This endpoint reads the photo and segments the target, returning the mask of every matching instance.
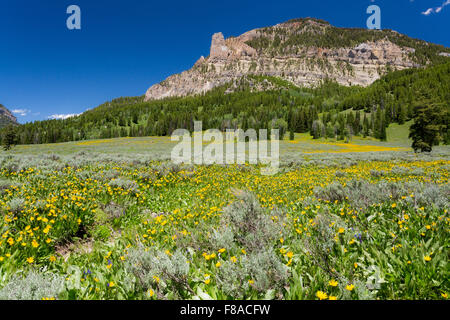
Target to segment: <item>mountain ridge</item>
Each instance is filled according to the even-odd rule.
[[[181,73],[173,75],[161,82],[150,87],[145,94],[145,101],[162,99],[168,97],[179,97],[203,93],[246,75],[262,75],[279,77],[296,85],[310,87],[325,79],[330,79],[347,86],[355,85],[368,86],[390,71],[424,66],[438,60],[448,59],[450,49],[442,46],[411,38],[391,30],[372,30],[353,28],[337,28],[325,21],[313,18],[300,18],[291,20],[269,27],[259,28],[248,31],[237,37],[224,38],[221,32],[213,34],[209,56],[199,58],[192,68]]]
[[[10,124],[18,124],[17,119],[12,113],[12,112],[7,109],[6,107],[1,104],[0,105],[0,129]]]

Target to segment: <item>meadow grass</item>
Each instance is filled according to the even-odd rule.
[[[0,299],[447,299],[449,288],[448,248],[449,242],[449,147],[439,147],[430,154],[413,154],[403,136],[390,144],[356,137],[348,144],[326,140],[312,140],[308,135],[297,134],[294,141],[280,141],[282,167],[275,176],[262,176],[259,165],[175,165],[167,160],[175,143],[166,137],[129,138],[85,141],[50,145],[16,146],[11,153],[0,152]]]
[[[7,154],[26,155],[37,155],[48,154],[69,155],[80,151],[91,153],[91,152],[107,154],[142,154],[147,153],[153,155],[154,158],[169,159],[171,150],[178,142],[172,141],[170,137],[127,137],[125,138],[102,139],[79,141],[63,143],[32,145],[21,145],[17,146]],[[364,138],[355,136],[347,143],[333,139],[327,139],[323,138],[315,140],[307,133],[296,133],[293,141],[289,140],[287,134],[280,144],[281,156],[295,154],[322,153],[374,152],[387,151],[411,151],[411,142],[408,138],[408,130],[409,124],[403,125],[391,125],[387,131],[389,142],[382,142],[370,137]]]

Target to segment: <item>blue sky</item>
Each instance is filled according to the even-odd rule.
[[[304,17],[314,17],[326,20],[335,26],[346,27],[366,27],[366,8],[373,3],[381,7],[382,29],[392,29],[410,36],[449,46],[450,0],[334,0],[256,1],[236,0],[220,1],[208,0],[187,1],[115,0],[0,0],[0,103],[13,110],[20,123],[31,121],[47,119],[53,115],[77,114],[117,97],[143,95],[148,87],[163,80],[170,75],[190,68],[201,55],[208,56],[212,33],[222,31],[226,37],[239,35],[254,28],[273,25],[293,18]],[[67,30],[66,21],[69,16],[66,12],[67,7],[74,4],[81,8],[81,30]]]

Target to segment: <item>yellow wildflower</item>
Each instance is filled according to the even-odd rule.
[[[321,300],[327,299],[328,297],[328,296],[325,292],[319,291],[317,291],[316,296]]]
[[[346,290],[351,291],[354,289],[354,285],[352,284],[348,285],[345,287]]]
[[[333,279],[329,281],[329,285],[333,287],[336,287],[338,284],[339,283],[335,280]]]

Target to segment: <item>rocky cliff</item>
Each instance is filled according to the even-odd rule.
[[[17,124],[17,119],[7,108],[0,104],[0,128],[1,128],[9,124]]]
[[[167,97],[192,95],[205,92],[213,88],[250,74],[276,76],[300,86],[312,86],[326,78],[333,79],[343,85],[355,85],[368,86],[388,71],[416,67],[429,63],[431,58],[422,53],[432,51],[435,56],[440,55],[429,48],[436,46],[419,40],[415,40],[390,30],[343,29],[334,27],[322,20],[308,18],[292,20],[275,26],[251,30],[239,36],[225,39],[222,33],[215,33],[212,37],[210,55],[199,59],[190,70],[171,76],[162,82],[149,88],[145,96],[145,100],[160,99]],[[446,54],[440,53],[441,58]]]

